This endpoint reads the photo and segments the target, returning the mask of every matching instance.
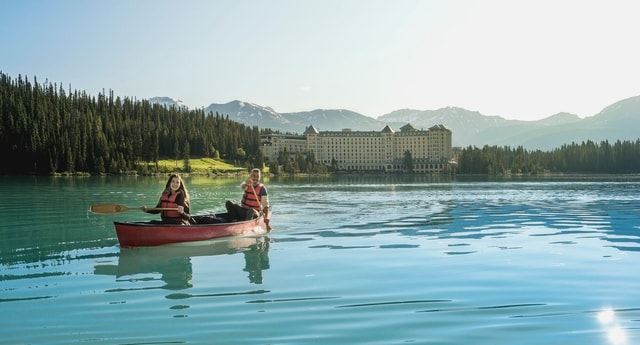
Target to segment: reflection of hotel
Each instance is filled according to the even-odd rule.
[[[303,135],[289,135],[273,134],[263,135],[261,149],[265,159],[269,162],[274,160],[278,157],[278,153],[286,149],[292,156],[297,152],[304,153],[313,152],[317,162],[330,166],[335,165],[339,170],[356,171],[377,171],[394,172],[407,170],[407,151],[409,151],[414,172],[440,172],[449,170],[452,159],[452,131],[443,125],[437,125],[425,130],[419,130],[408,123],[397,132],[387,125],[380,131],[353,131],[347,128],[340,131],[328,131],[320,132],[312,126],[307,127]]]

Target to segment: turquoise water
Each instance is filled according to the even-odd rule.
[[[0,200],[0,310],[2,321],[0,344],[351,344],[637,344],[640,339],[640,279],[637,272],[640,261],[640,177],[564,177],[529,179],[479,179],[423,177],[347,177],[333,178],[266,179],[273,207],[272,232],[263,237],[226,239],[204,243],[128,249],[119,247],[113,226],[115,220],[154,219],[158,216],[131,211],[113,215],[95,215],[87,211],[93,203],[115,203],[130,206],[155,205],[165,178],[131,177],[51,178],[47,177],[0,177],[5,197]],[[193,213],[220,212],[226,199],[238,199],[240,178],[191,177],[185,179],[192,195]]]

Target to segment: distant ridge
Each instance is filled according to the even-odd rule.
[[[381,131],[387,124],[396,130],[408,123],[420,129],[425,129],[440,123],[453,131],[453,146],[476,146],[493,145],[514,147],[521,146],[530,150],[551,150],[566,144],[591,140],[597,143],[604,140],[611,142],[628,140],[633,141],[640,139],[640,95],[621,100],[604,108],[599,114],[582,119],[572,113],[559,113],[537,121],[508,120],[500,116],[487,116],[478,112],[456,107],[448,107],[432,110],[400,109],[381,116],[375,119],[346,109],[318,109],[310,111],[287,113],[279,113],[272,108],[237,100],[222,104],[212,103],[204,109],[206,114],[218,114],[247,125],[293,133],[302,133],[308,125],[312,125],[320,131],[335,131],[349,128],[355,131]],[[167,97],[156,97],[155,99],[174,99]]]

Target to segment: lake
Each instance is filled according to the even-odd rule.
[[[488,178],[421,176],[351,176],[331,177],[263,178],[270,194],[273,232],[261,237],[233,238],[197,243],[141,248],[119,248],[113,221],[160,218],[135,210],[107,216],[89,213],[90,204],[113,203],[134,207],[156,204],[167,177],[0,177],[5,197],[0,200],[0,311],[3,321],[0,344],[504,344],[638,344],[640,338],[640,176],[580,176]],[[241,177],[219,178],[197,176],[184,178],[192,197],[192,213],[223,212],[225,200],[239,200]]]

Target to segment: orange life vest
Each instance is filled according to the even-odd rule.
[[[257,186],[253,186],[252,190],[252,185],[248,185],[244,193],[241,201],[242,207],[247,208],[252,208],[256,210],[261,211],[260,207],[261,205],[261,193],[264,185],[260,184]],[[256,200],[256,195],[258,196],[259,200]],[[253,193],[255,189],[255,194]]]
[[[176,202],[176,199],[180,192],[178,192],[168,195],[163,193],[160,200],[161,208],[176,208],[179,206]],[[182,219],[181,215],[177,211],[171,210],[163,210],[161,213],[161,217],[163,221],[168,221],[174,223],[181,223]]]

